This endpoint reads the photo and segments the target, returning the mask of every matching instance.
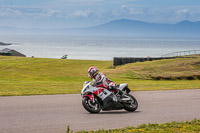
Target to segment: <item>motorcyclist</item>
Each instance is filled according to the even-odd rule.
[[[93,79],[92,85],[96,87],[102,87],[107,89],[116,93],[118,93],[118,90],[115,83],[107,78],[103,73],[99,72],[98,68],[96,67],[90,67],[88,70],[88,77],[92,79]]]

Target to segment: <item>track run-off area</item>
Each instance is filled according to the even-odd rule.
[[[144,123],[163,123],[175,121],[181,121],[192,120],[195,118],[200,119],[200,89],[191,89],[189,90],[181,90],[159,91],[152,91],[130,92],[138,101],[139,105],[138,109],[134,112],[128,112],[124,110],[112,111],[103,111],[98,114],[91,114],[86,111],[83,107],[81,101],[81,94],[50,95],[21,96],[5,96],[0,97],[0,133],[66,133],[66,129],[69,124],[70,130],[74,131],[87,130],[110,129],[117,128],[121,128],[129,126],[137,126]]]

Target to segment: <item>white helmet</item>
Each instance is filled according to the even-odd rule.
[[[97,73],[98,72],[98,68],[96,67],[90,67],[88,70],[88,77],[92,79],[93,77],[94,79],[94,77]]]

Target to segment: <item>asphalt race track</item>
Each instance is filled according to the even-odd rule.
[[[131,113],[124,110],[116,111],[102,112],[98,114],[90,114],[82,107],[80,94],[54,95],[26,96],[18,96],[0,97],[0,133],[66,133],[66,129],[67,125],[70,125],[70,129],[74,131],[81,130],[96,130],[104,128],[105,129],[120,128],[128,126],[135,126],[139,125],[143,123],[162,123],[174,121],[181,121],[192,120],[195,118],[200,119],[200,89],[195,89],[193,90],[184,90],[162,91],[151,91],[137,92],[131,93],[135,96],[139,103],[139,107],[136,112]]]

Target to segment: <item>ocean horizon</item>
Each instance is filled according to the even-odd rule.
[[[13,45],[5,46],[0,46],[0,50],[7,48],[13,49],[18,51],[23,54],[25,54],[28,58],[33,56],[39,58],[54,58],[58,59],[67,54],[69,59],[97,60],[111,60],[115,57],[161,57],[162,55],[174,52],[192,50],[200,50],[200,38],[184,37],[146,37],[124,36],[100,36],[66,35],[0,35],[0,42],[11,43]]]

